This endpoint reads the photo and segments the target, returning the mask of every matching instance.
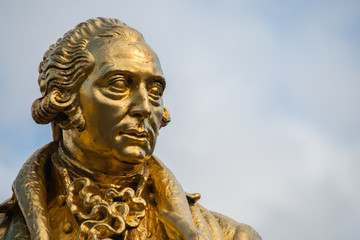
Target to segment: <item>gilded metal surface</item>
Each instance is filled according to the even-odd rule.
[[[54,141],[40,149],[25,163],[13,185],[14,196],[0,206],[0,239],[132,239],[187,239],[191,240],[220,239],[261,239],[253,229],[220,214],[207,210],[197,203],[201,195],[185,193],[172,173],[153,153],[160,128],[169,123],[170,117],[168,110],[164,107],[162,98],[166,85],[158,57],[145,41],[140,33],[116,19],[97,18],[81,23],[50,47],[39,66],[39,83],[42,96],[33,103],[32,114],[35,121],[41,124],[52,123]]]

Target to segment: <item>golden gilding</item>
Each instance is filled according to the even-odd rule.
[[[0,205],[0,239],[34,239],[38,240],[75,239],[81,240],[114,239],[121,240],[160,239],[213,240],[232,239],[261,239],[259,235],[250,227],[217,213],[209,211],[198,203],[201,195],[185,193],[171,171],[153,154],[160,128],[166,126],[170,121],[170,115],[163,103],[163,93],[166,87],[166,81],[157,55],[145,41],[142,34],[116,19],[104,18],[97,18],[81,23],[67,33],[47,50],[39,68],[39,83],[42,96],[33,103],[32,116],[37,123],[43,124],[52,123],[54,141],[35,152],[25,163],[14,182],[13,187],[14,194],[12,198]]]

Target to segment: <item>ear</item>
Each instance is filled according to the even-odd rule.
[[[170,114],[167,108],[165,106],[164,109],[163,116],[161,122],[161,127],[164,127],[171,121]]]

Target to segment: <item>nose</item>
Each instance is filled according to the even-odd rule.
[[[131,102],[132,100],[132,102],[130,110],[130,115],[136,117],[143,118],[147,118],[150,116],[151,112],[151,106],[149,100],[148,93],[145,87],[140,86],[140,87],[133,91]]]

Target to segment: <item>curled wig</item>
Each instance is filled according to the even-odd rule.
[[[93,65],[94,60],[92,55],[86,48],[89,42],[97,38],[114,37],[134,42],[140,42],[144,41],[143,35],[136,30],[131,28],[119,20],[110,18],[96,18],[85,21],[79,24],[73,29],[69,31],[46,51],[39,66],[39,74],[38,81],[42,96],[34,101],[32,108],[32,116],[35,121],[40,124],[46,124],[52,122],[64,129],[76,128],[80,131],[84,130],[85,126],[85,121],[82,115],[80,106],[78,102],[78,92],[82,83],[87,77]]]

